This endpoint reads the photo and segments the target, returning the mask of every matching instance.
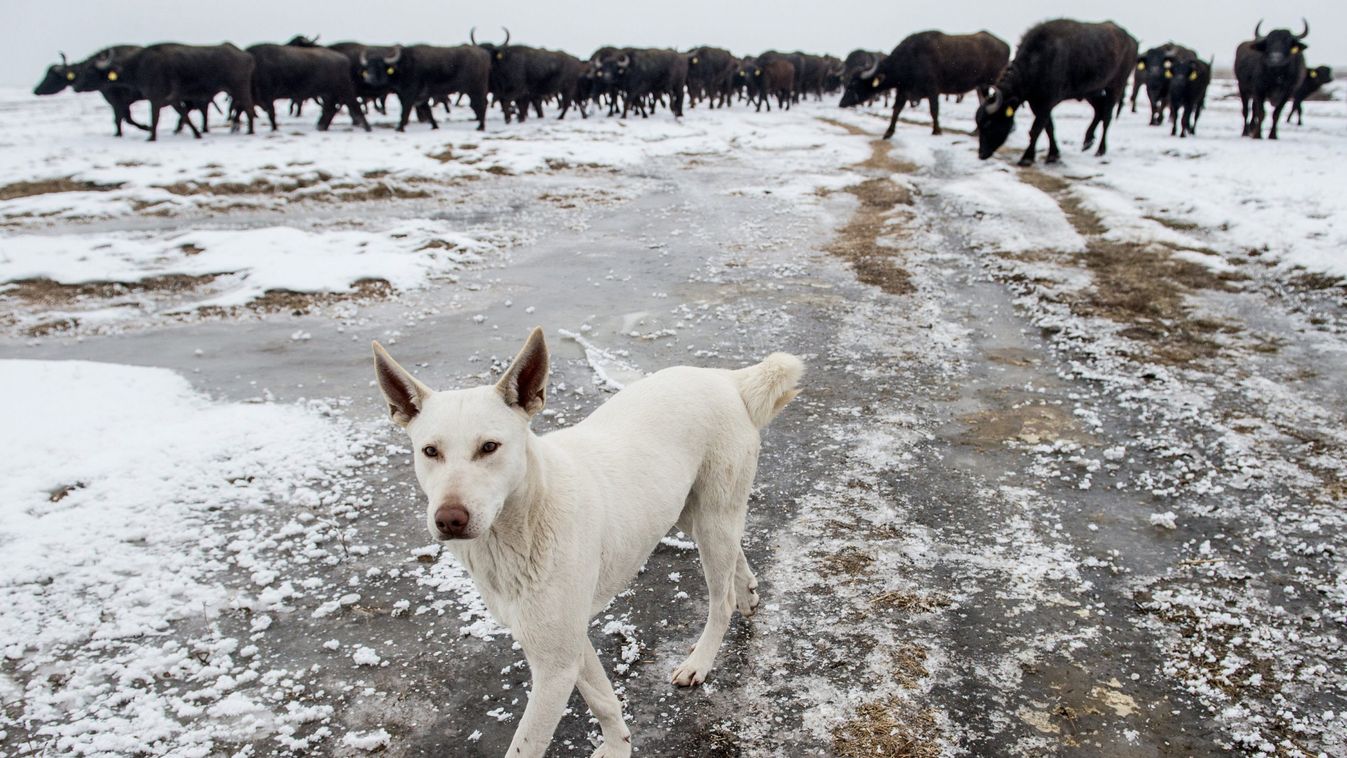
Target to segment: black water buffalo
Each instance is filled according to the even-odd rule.
[[[1274,109],[1269,139],[1277,139],[1277,129],[1282,109],[1306,75],[1303,52],[1308,45],[1303,40],[1309,33],[1308,23],[1302,19],[1303,30],[1299,36],[1285,29],[1277,29],[1264,36],[1260,35],[1262,21],[1256,26],[1253,40],[1241,43],[1236,50],[1235,67],[1244,118],[1243,135],[1261,140],[1266,101],[1271,101]]]
[[[349,40],[331,44],[327,48],[343,55],[348,60],[350,77],[355,85],[357,97],[365,104],[382,114],[386,114],[386,98],[394,92],[390,81],[385,81],[382,86],[373,86],[364,76],[364,68],[362,59],[367,49],[387,50],[392,48],[392,45],[369,45]]]
[[[228,95],[236,112],[248,116],[248,134],[254,133],[254,112],[252,96],[252,79],[255,63],[249,54],[229,43],[207,46],[161,43],[120,58],[114,51],[95,59],[90,66],[93,75],[105,82],[128,85],[149,102],[151,117],[149,141],[156,141],[161,109],[169,105],[183,113],[183,104],[209,104],[220,91]],[[194,136],[200,138],[201,132],[187,119]]]
[[[798,94],[797,84],[800,80],[793,64],[784,57],[775,57],[761,64],[761,80],[759,88],[760,97],[758,105],[759,109],[765,102],[769,113],[771,109],[770,98],[776,97],[779,108],[789,110],[792,100]]]
[[[1333,81],[1331,68],[1327,66],[1320,66],[1306,70],[1306,75],[1296,89],[1294,95],[1293,105],[1286,118],[1289,124],[1293,115],[1297,120],[1297,125],[1303,125],[1302,102],[1323,86]]]
[[[968,35],[947,35],[937,31],[927,31],[911,35],[902,41],[891,54],[867,69],[856,72],[849,80],[840,107],[851,107],[870,101],[881,91],[894,89],[896,99],[884,139],[891,139],[899,116],[906,103],[928,99],[933,123],[933,134],[941,134],[939,119],[939,96],[943,94],[961,94],[990,86],[1009,61],[1009,45],[986,31]]]
[[[1162,124],[1164,119],[1164,110],[1168,101],[1168,91],[1173,75],[1172,69],[1176,63],[1197,60],[1198,56],[1192,49],[1170,42],[1162,46],[1151,48],[1138,56],[1135,67],[1134,81],[1131,97],[1131,109],[1135,114],[1138,91],[1144,86],[1147,92],[1151,108],[1150,125],[1154,126]]]
[[[397,93],[402,108],[397,131],[404,131],[414,111],[430,122],[432,129],[438,129],[429,103],[446,99],[450,94],[461,93],[468,95],[470,105],[478,121],[477,131],[485,130],[491,63],[489,53],[475,45],[440,47],[427,45],[395,46],[391,48],[367,48],[360,54],[361,78],[372,89],[390,88]]]
[[[845,67],[843,61],[831,55],[826,55],[821,57],[825,64],[825,71],[823,89],[824,93],[830,95],[841,89],[845,85],[844,71]]]
[[[756,59],[761,66],[765,66],[775,60],[784,60],[790,64],[794,72],[794,79],[792,83],[792,98],[797,101],[802,83],[802,76],[805,70],[806,66],[803,54],[797,52],[793,53],[785,53],[774,50],[768,50],[758,55]]]
[[[124,57],[139,51],[140,46],[116,46],[103,50],[86,60],[75,64],[69,63],[64,53],[60,53],[61,63],[49,66],[42,81],[35,87],[34,94],[41,96],[58,94],[67,87],[80,91],[99,91],[112,109],[116,136],[123,136],[122,123],[129,123],[139,129],[148,131],[149,127],[134,120],[130,112],[130,105],[141,98],[133,88],[94,76],[90,70],[94,59],[101,55],[114,54]],[[86,83],[87,89],[79,88]]]
[[[869,51],[861,49],[857,49],[848,54],[842,63],[841,87],[845,87],[848,82],[858,73],[872,68],[886,57],[885,53],[878,51]],[[889,91],[883,89],[884,105],[888,106]],[[865,104],[872,102],[877,98],[872,96]]]
[[[336,51],[312,46],[260,44],[246,49],[256,62],[252,80],[253,100],[266,112],[273,132],[278,129],[274,105],[276,99],[287,99],[299,102],[311,98],[317,99],[321,105],[322,111],[317,127],[321,131],[327,130],[339,107],[346,107],[355,125],[371,130],[358,100],[347,57]]]
[[[822,100],[826,79],[829,72],[829,62],[821,56],[799,52],[793,54],[799,62],[799,70],[795,72],[795,76],[793,92],[797,99],[813,94],[816,100]]]
[[[609,62],[617,57],[621,52],[621,48],[606,46],[597,49],[590,58],[587,69],[582,76],[582,87],[584,80],[588,80],[592,98],[597,102],[601,103],[606,95],[608,106],[608,116],[616,115],[619,111],[618,106],[619,94],[617,86],[608,74]]]
[[[722,107],[728,103],[732,88],[731,83],[738,65],[738,59],[727,50],[713,47],[698,47],[687,53],[688,66],[687,85],[690,105],[694,107],[699,100],[706,99],[711,108]]]
[[[1084,99],[1094,107],[1094,117],[1086,131],[1083,150],[1093,146],[1096,127],[1103,124],[1103,133],[1096,155],[1106,155],[1108,130],[1115,108],[1120,106],[1137,54],[1137,42],[1126,30],[1111,22],[1089,23],[1061,19],[1042,23],[1029,30],[1022,39],[1014,59],[999,77],[976,116],[979,138],[979,158],[986,160],[1005,142],[1013,126],[1015,111],[1026,102],[1034,113],[1029,145],[1019,162],[1022,167],[1033,164],[1038,136],[1046,129],[1049,141],[1048,163],[1061,159],[1050,111],[1059,103],[1068,99]]]
[[[675,50],[624,48],[614,56],[607,59],[603,65],[604,80],[613,84],[624,96],[622,115],[624,119],[633,106],[646,118],[646,104],[665,96],[669,99],[669,107],[675,117],[683,117],[682,107],[688,68],[688,58]]]
[[[1195,58],[1180,58],[1171,62],[1170,68],[1166,69],[1168,86],[1166,92],[1166,104],[1170,112],[1171,134],[1185,137],[1191,133],[1195,134],[1197,122],[1205,106],[1205,97],[1212,78],[1212,63]]]
[[[35,95],[54,95],[64,90],[67,86],[79,93],[98,91],[113,110],[115,136],[123,136],[122,123],[128,123],[144,131],[148,131],[149,127],[134,120],[129,109],[132,104],[143,99],[137,90],[121,82],[109,81],[93,68],[93,63],[100,58],[111,55],[128,56],[141,50],[140,46],[123,45],[106,48],[78,63],[70,64],[63,53],[60,54],[62,62],[49,67],[43,79],[34,90]],[[191,110],[198,110],[201,115],[203,129],[208,129],[208,110],[212,103],[208,101],[175,104],[180,119],[174,132],[179,132],[186,126]]]
[[[538,117],[542,118],[542,102],[555,97],[559,100],[562,118],[579,96],[579,84],[585,69],[585,63],[564,52],[511,44],[508,28],[504,43],[498,44],[475,41],[475,29],[470,31],[470,40],[488,54],[491,66],[489,81],[491,95],[501,106],[508,124],[513,110],[521,123],[527,119],[530,105]],[[585,116],[582,103],[579,108]]]

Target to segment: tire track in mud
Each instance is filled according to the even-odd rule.
[[[1115,569],[1132,577],[1115,583],[1132,598],[1136,612],[1122,614],[1160,656],[1155,670],[1197,702],[1217,724],[1208,731],[1217,748],[1261,755],[1311,755],[1347,747],[1347,731],[1335,714],[1347,706],[1344,649],[1347,620],[1347,575],[1343,568],[1343,473],[1347,442],[1335,391],[1300,381],[1322,351],[1342,348],[1331,334],[1290,327],[1298,322],[1243,273],[1218,273],[1182,260],[1171,243],[1121,243],[1064,179],[1033,169],[1017,175],[1052,198],[1086,241],[1086,252],[999,253],[989,268],[1017,294],[1016,307],[1041,329],[1053,351],[1068,362],[1062,374],[1092,389],[1082,395],[1081,409],[1098,420],[1125,457],[1109,482],[1123,503],[1165,513],[1155,522],[1171,532],[1114,559]],[[1041,275],[1044,266],[1089,271],[1089,287],[1062,287],[1063,278]],[[1039,462],[1050,470],[1068,463],[1069,455],[1044,454]]]

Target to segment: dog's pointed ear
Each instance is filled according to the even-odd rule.
[[[378,341],[372,343],[377,377],[382,392],[386,400],[392,420],[405,428],[420,411],[422,403],[432,392],[430,388],[417,380],[391,357]]]
[[[508,405],[519,408],[531,417],[543,409],[546,401],[546,390],[549,368],[549,356],[542,329],[536,326],[510,366],[495,387]]]

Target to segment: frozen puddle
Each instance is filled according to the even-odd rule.
[[[357,230],[312,231],[289,227],[231,230],[200,230],[166,236],[127,232],[101,235],[18,235],[7,239],[0,255],[0,281],[48,280],[65,286],[99,282],[133,283],[170,275],[205,279],[228,274],[237,276],[233,286],[192,307],[245,305],[270,291],[345,293],[361,280],[381,280],[400,290],[419,288],[430,279],[481,260],[484,253],[496,249],[495,235],[465,235],[438,221],[415,220],[377,231]]]
[[[169,370],[73,361],[0,361],[0,415],[7,420],[0,442],[0,646],[12,678],[0,674],[0,698],[23,706],[0,714],[0,734],[19,725],[56,754],[157,752],[172,745],[175,751],[208,753],[215,739],[253,738],[260,731],[293,732],[299,725],[331,714],[265,698],[258,686],[281,678],[254,661],[273,613],[309,588],[276,581],[284,552],[322,563],[334,518],[355,519],[359,489],[350,477],[371,461],[372,438],[333,416],[331,406],[215,402],[194,391],[185,379]],[[219,626],[222,611],[250,612],[250,639],[227,636]],[[281,505],[291,506],[300,515],[279,529],[266,530],[263,518]],[[217,577],[233,565],[245,569],[253,587],[230,590]]]

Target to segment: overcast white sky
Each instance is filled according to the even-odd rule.
[[[1267,19],[1264,27],[1283,26],[1298,30],[1302,15],[1312,24],[1307,55],[1312,63],[1347,63],[1347,3],[1342,0],[1293,0],[1286,2],[1175,0],[1014,0],[901,3],[890,0],[781,0],[774,2],[719,0],[576,0],[529,0],[513,2],[391,0],[0,0],[0,43],[9,64],[0,71],[0,84],[33,86],[60,49],[76,60],[108,44],[171,41],[210,43],[228,40],[242,47],[258,42],[282,41],[297,33],[322,34],[323,41],[466,43],[469,27],[477,25],[480,37],[497,37],[504,23],[519,43],[564,49],[583,58],[603,44],[686,48],[702,44],[720,45],[741,54],[773,48],[842,54],[858,47],[889,50],[909,33],[931,28],[956,33],[988,29],[1014,45],[1031,24],[1061,15],[1086,20],[1114,20],[1128,29],[1145,48],[1174,38],[1227,65],[1238,42],[1249,37],[1260,16]]]

